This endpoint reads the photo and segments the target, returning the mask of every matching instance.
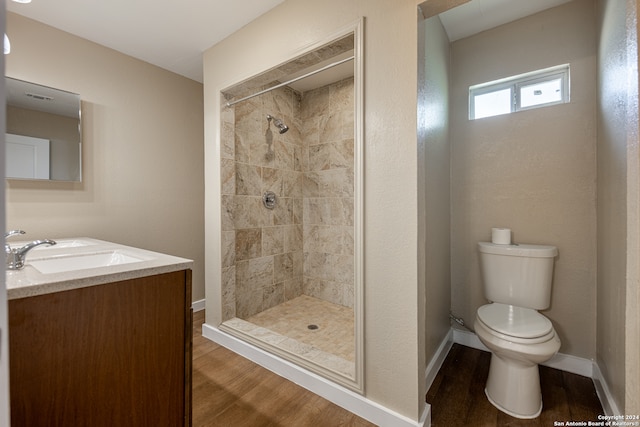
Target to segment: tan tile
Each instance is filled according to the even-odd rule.
[[[343,168],[341,169],[333,169],[321,171],[317,173],[318,179],[318,188],[317,192],[319,196],[330,197],[354,197],[354,183],[353,168]],[[315,195],[311,195],[313,198]]]
[[[302,277],[294,277],[294,279],[288,280],[284,282],[285,302],[290,300],[298,297],[303,294]]]
[[[302,198],[303,194],[303,174],[299,172],[287,170],[282,172],[283,181],[282,192],[282,197]]]
[[[284,283],[278,283],[264,288],[263,299],[263,310],[277,306],[278,304],[282,304],[285,300],[284,295]]]
[[[331,143],[331,153],[330,168],[354,168],[354,143],[353,139],[343,139]]]
[[[273,257],[263,257],[244,261],[238,261],[236,264],[236,291],[244,289],[252,289],[250,290],[260,289],[273,284],[274,264]]]
[[[235,209],[235,196],[227,195],[221,195],[221,227],[223,231],[234,231],[235,221],[234,215]]]
[[[274,278],[274,282],[277,283],[292,279],[294,270],[294,261],[292,253],[286,253],[282,254],[276,255],[273,258]]]
[[[250,160],[250,156],[251,148],[250,146],[251,136],[250,132],[239,129],[235,129],[234,138],[234,149],[233,147],[235,161],[248,163]]]
[[[235,243],[236,260],[240,261],[249,259],[262,257],[262,236],[261,229],[257,228],[252,229],[242,229],[236,230]]]
[[[300,197],[296,197],[292,199],[292,224],[303,224],[303,218],[304,214],[303,209],[303,199]]]
[[[320,88],[306,92],[303,97],[301,105],[301,116],[303,120],[307,119],[314,116],[325,114],[330,111],[329,108],[329,86],[325,86]]]
[[[221,285],[222,289],[222,301],[223,305],[235,305],[235,300],[236,280],[235,282],[236,273],[235,266],[230,266],[232,267],[227,267],[222,270],[222,281]]]
[[[258,290],[250,291],[240,293],[236,293],[236,310],[237,316],[243,318],[247,318],[261,312],[262,310],[263,294],[263,290],[262,289]]]
[[[295,147],[291,144],[284,141],[284,137],[277,135],[274,139],[273,149],[275,152],[275,167],[286,170],[294,170],[294,149]]]
[[[290,252],[301,251],[303,248],[303,229],[301,225],[289,225],[283,227],[284,231],[284,252]]]
[[[327,143],[335,141],[342,139],[342,117],[339,113],[335,112],[331,112],[327,114],[320,116],[319,129],[319,143]]]
[[[269,167],[277,167],[275,148],[276,148],[275,144],[276,142],[274,133],[269,129],[263,133],[262,131],[253,133],[248,136],[250,139],[248,143],[249,149],[249,163],[255,165]]]
[[[329,355],[353,362],[355,358],[354,324],[353,309],[334,304],[304,295],[298,297],[245,319],[251,323],[287,337],[304,345],[296,348],[297,344],[288,341],[285,345],[288,350],[295,351],[302,353],[320,355],[312,349],[327,353],[326,359],[330,359]],[[320,327],[316,330],[307,329],[311,323]]]
[[[303,223],[306,225],[311,225],[330,224],[332,223],[331,219],[332,215],[331,207],[329,203],[331,199],[312,197],[305,197],[303,201]]]
[[[331,160],[332,148],[331,144],[320,144],[316,145],[309,146],[309,160],[308,171],[318,171],[323,170],[330,169],[332,162]]]
[[[223,121],[221,125],[221,157],[227,159],[235,159],[235,131],[234,124]]]
[[[271,217],[270,225],[289,225],[293,223],[293,202],[291,198],[282,197],[278,197],[276,205],[274,209],[270,211]]]
[[[343,234],[341,228],[327,225],[304,225],[303,244],[304,252],[318,252],[330,254],[342,253],[342,240]]]
[[[266,227],[262,228],[262,255],[265,256],[280,254],[285,252],[285,237],[288,226],[275,226],[273,227]]]
[[[341,111],[347,109],[352,109],[354,104],[354,80],[352,76],[329,86],[329,108],[334,111]]]
[[[236,194],[235,177],[235,162],[230,159],[226,159],[222,158],[221,161],[221,190],[222,194],[228,195],[232,195]]]
[[[322,196],[321,189],[321,177],[319,172],[305,172],[303,178],[303,193],[305,197],[309,197],[313,198]]]
[[[235,231],[222,231],[222,268],[233,266],[236,261],[235,236]]]
[[[271,224],[271,214],[269,210],[264,208],[261,196],[235,196],[234,200],[235,204],[234,209],[234,225],[236,229],[256,228]]]
[[[260,196],[262,187],[261,168],[257,166],[236,162],[235,173],[236,195],[247,195]]]
[[[347,197],[337,197],[335,198],[330,198],[324,199],[328,206],[329,212],[329,219],[325,222],[332,225],[349,226],[353,226],[354,222],[353,215],[354,217],[354,199]]]

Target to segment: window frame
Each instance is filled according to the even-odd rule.
[[[475,97],[489,93],[510,89],[511,94],[510,113],[561,104],[570,102],[570,64],[564,64],[552,67],[502,79],[471,86],[469,88],[469,120],[476,120],[490,117],[494,117],[497,115],[486,116],[475,118]],[[521,105],[521,89],[534,84],[557,80],[559,77],[561,81],[561,85],[562,95],[560,100],[523,107]],[[508,113],[498,114],[503,115]]]

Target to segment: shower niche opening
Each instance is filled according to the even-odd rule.
[[[222,319],[221,330],[358,392],[362,392],[362,300],[362,130],[361,22],[299,55],[290,61],[222,91],[221,100]]]

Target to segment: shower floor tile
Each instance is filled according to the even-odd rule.
[[[334,355],[351,362],[355,360],[354,314],[353,309],[304,295],[278,305],[246,319],[246,321],[311,346],[319,350]],[[310,329],[309,325],[315,325],[318,329]]]

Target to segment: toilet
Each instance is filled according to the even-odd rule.
[[[538,365],[552,358],[558,351],[561,344],[550,320],[538,312],[549,307],[550,301],[554,260],[558,253],[557,247],[551,246],[520,244],[510,245],[479,242],[478,246],[484,293],[485,297],[491,302],[478,308],[474,326],[475,331],[480,340],[492,352],[489,375],[486,384],[485,393],[489,401],[500,410],[514,417],[525,419],[536,418],[542,411],[542,401]]]

